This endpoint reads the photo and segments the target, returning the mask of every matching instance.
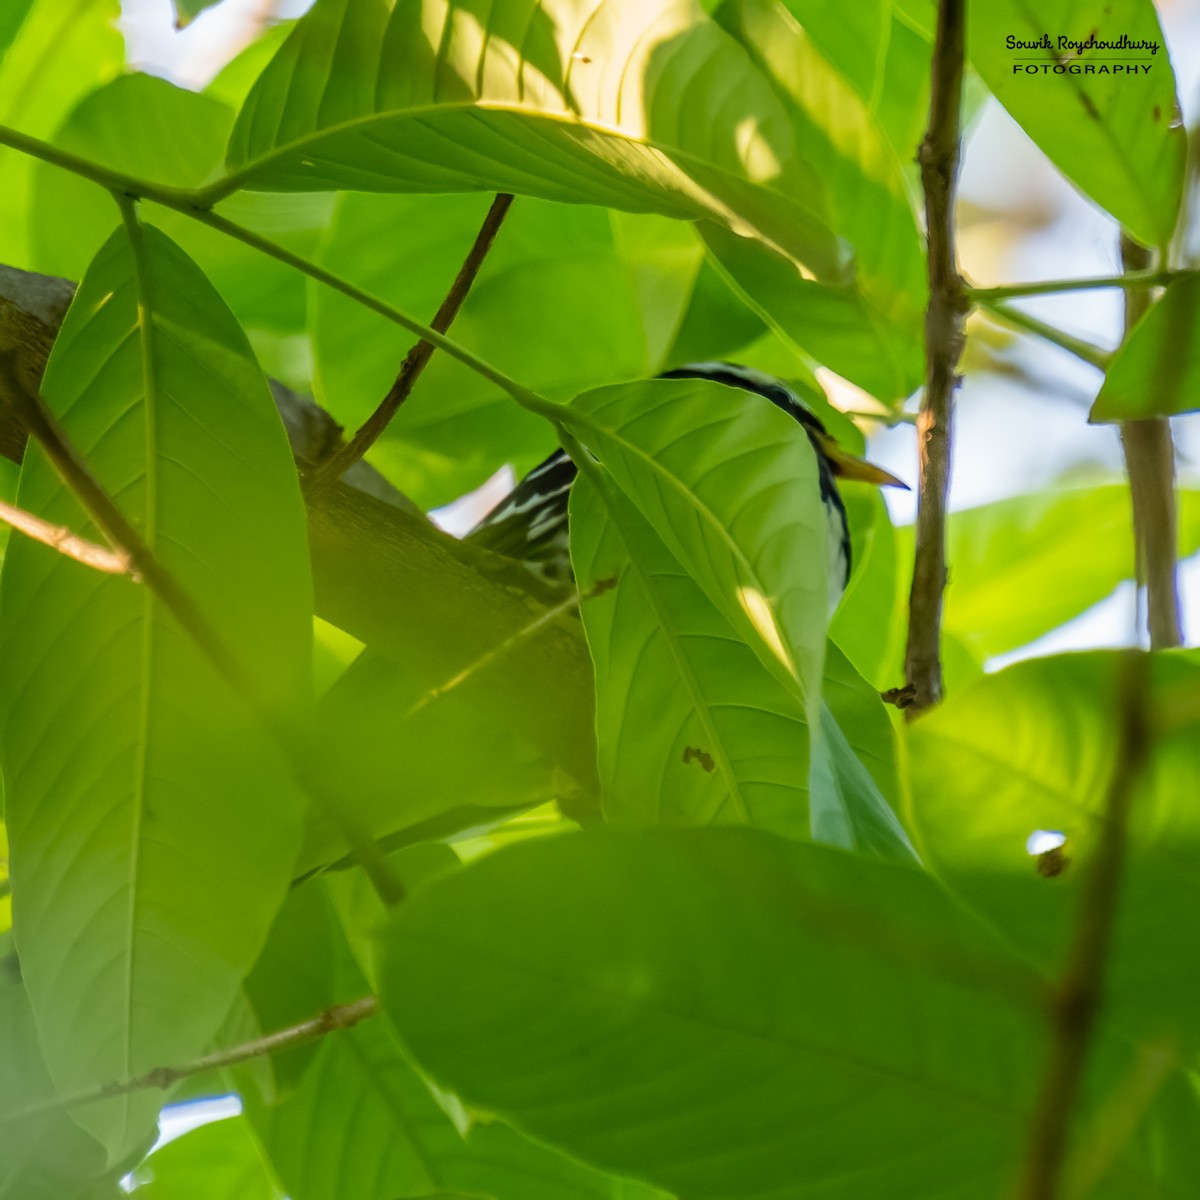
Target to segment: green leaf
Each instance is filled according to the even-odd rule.
[[[879,324],[894,327],[896,334],[920,341],[927,292],[925,258],[915,218],[918,199],[899,156],[868,106],[778,0],[727,0],[715,17],[743,46],[772,84],[788,112],[807,160],[817,169],[831,197],[834,229],[856,249],[856,282]]]
[[[703,379],[648,381],[600,389],[581,395],[563,413],[563,421],[592,451],[684,569],[753,652],[811,713],[819,700],[830,593],[827,550],[828,522],[819,492],[815,452],[792,418],[761,396]]]
[[[1165,246],[1174,228],[1182,195],[1187,134],[1176,120],[1178,109],[1174,79],[1162,29],[1151,0],[996,0],[973,9],[968,27],[970,59],[996,98],[1064,174],[1141,241],[1152,246]],[[1080,59],[1057,42],[1059,37],[1086,41],[1092,33],[1099,40],[1148,40],[1156,43],[1159,52],[1087,50]],[[1007,49],[1006,38],[1033,41],[1049,35],[1054,49]],[[1135,62],[1140,71],[1131,75],[1126,70]]]
[[[0,700],[17,941],[51,1076],[63,1090],[87,1089],[201,1053],[225,1015],[286,891],[298,843],[301,805],[283,765],[252,714],[144,583],[97,573],[24,538],[9,548],[0,593]],[[62,326],[43,383],[44,395],[90,468],[229,649],[265,701],[285,713],[303,713],[310,684],[311,597],[302,507],[290,451],[267,387],[236,323],[194,265],[154,227],[116,231],[88,271]],[[94,539],[103,540],[40,451],[29,449],[17,498],[21,506]],[[159,1105],[154,1094],[140,1093],[78,1110],[78,1120],[104,1142],[115,1159],[142,1138]]]
[[[560,0],[539,7],[533,27],[526,4],[476,2],[446,10],[430,2],[398,5],[391,13],[377,0],[321,0],[299,25],[251,92],[230,142],[231,186],[291,190],[338,189],[435,192],[491,189],[690,219],[705,217],[776,244],[824,278],[841,276],[844,256],[829,228],[823,185],[802,156],[786,114],[741,48],[687,0],[631,5],[608,0],[594,11]]]
[[[255,1089],[244,1093],[245,1110],[266,1156],[292,1200],[395,1200],[452,1191],[510,1200],[656,1200],[645,1189],[621,1193],[621,1184],[529,1141],[502,1124],[474,1125],[452,1097],[435,1094],[402,1054],[394,1035],[383,1018],[374,1018],[320,1040],[312,1065],[298,1086],[273,1103],[264,1103]],[[354,965],[346,940],[334,929],[331,941],[341,987],[352,995],[367,991],[367,984]],[[403,853],[401,871],[407,882],[445,871],[444,855]],[[346,895],[356,925],[370,911],[370,923],[377,924],[378,908],[362,909]],[[323,880],[299,889],[326,892]]]
[[[928,37],[911,23],[896,0],[864,0],[849,6],[830,0],[785,0],[786,6],[824,56],[850,82],[889,137],[902,162],[909,162],[914,156],[928,118],[929,69],[931,50]]]
[[[810,728],[802,700],[767,671],[628,500],[601,478],[602,491],[585,477],[575,483],[571,505],[572,555],[584,600],[582,613],[596,669],[599,763],[607,819],[617,826],[742,824],[889,856],[908,853],[906,838],[827,709],[822,711],[815,761],[810,750]],[[891,727],[876,693],[855,691],[853,670],[833,647],[836,700],[870,743],[874,763],[890,781],[890,795],[897,794]],[[880,832],[890,822],[890,837]]]
[[[1200,409],[1200,352],[1197,348],[1197,321],[1200,316],[1200,275],[1188,274],[1176,279],[1143,317],[1115,353],[1088,419],[1093,422],[1112,422],[1174,415]]]
[[[119,10],[119,0],[83,0],[66,6],[59,0],[36,0],[4,58],[0,76],[0,123],[48,140],[82,95],[118,75],[124,64],[124,43],[116,27]],[[9,148],[0,146],[0,173],[5,181],[0,193],[0,226],[4,231],[4,265],[25,269],[52,271],[35,253],[30,225],[37,212],[31,196],[36,160]]]
[[[230,106],[151,76],[131,73],[89,93],[72,111],[53,139],[58,146],[114,170],[170,186],[193,188],[217,173],[234,115]],[[303,331],[306,319],[305,288],[294,271],[172,210],[147,204],[147,217],[177,241],[199,264],[242,322],[287,335]],[[73,279],[79,278],[111,230],[112,202],[102,187],[40,161],[35,168],[31,231],[41,270]],[[222,214],[302,253],[311,252],[329,214],[330,197],[239,196],[221,207]]]
[[[426,889],[397,911],[383,937],[383,1005],[418,1061],[443,1086],[586,1162],[638,1176],[696,1200],[800,1200],[817,1194],[835,1200],[1003,1195],[1019,1170],[1045,1050],[1041,980],[924,873],[748,830],[709,830],[589,833],[526,843],[501,851]],[[1097,1194],[1108,1199],[1187,1195],[1196,1170],[1196,1095],[1183,1074],[1169,1079]],[[1102,1038],[1090,1066],[1086,1102],[1103,1106],[1139,1060],[1121,1037]]]
[[[380,653],[365,651],[320,701],[315,714],[329,768],[359,823],[374,836],[396,845],[428,837],[443,837],[502,820],[509,815],[577,790],[559,769],[540,752],[517,737],[495,707],[505,695],[510,706],[516,702],[504,673],[514,667],[501,656],[494,671],[483,675],[484,690],[474,693],[469,683],[453,684],[470,662],[459,646],[429,646],[426,661],[399,663]],[[312,814],[296,869],[302,874],[343,855],[342,840],[327,816]]]
[[[1060,970],[1075,930],[1084,881],[1091,867],[1116,754],[1118,654],[1099,652],[1026,661],[985,679],[910,728],[913,811],[921,846],[939,873],[1026,957],[1048,972]],[[1200,817],[1192,798],[1200,792],[1200,718],[1194,702],[1200,688],[1200,665],[1194,655],[1156,655],[1153,663],[1151,756],[1132,800],[1119,910],[1105,972],[1105,1018],[1146,1043],[1170,1044],[1187,1061],[1200,1043],[1200,1022],[1192,999],[1200,985],[1200,942],[1192,916],[1199,901],[1196,866],[1200,852]],[[1060,875],[1043,878],[1025,843],[1036,829],[1065,833],[1068,865]]]
[[[275,1186],[256,1146],[245,1117],[234,1117],[208,1123],[177,1138],[153,1154],[136,1172],[134,1194],[140,1200],[209,1200],[215,1196],[229,1200],[283,1200],[283,1194]]]
[[[701,222],[700,233],[727,281],[783,340],[801,354],[823,364],[883,402],[895,407],[919,384],[923,370],[923,343],[886,324],[855,285],[822,284],[804,276],[798,263],[757,241],[738,236],[710,222]]]
[[[1123,580],[1134,576],[1134,552],[1128,488],[1116,484],[1088,488],[1060,489],[1016,497],[952,513],[948,523],[949,585],[946,592],[945,626],[981,658],[1007,652],[1035,640],[1106,597]],[[1180,488],[1180,555],[1185,556],[1200,549],[1200,491]],[[911,526],[898,531],[900,561],[911,556]]]
[[[1033,1082],[1024,1064],[1036,1061],[1041,1041],[1032,1004],[1011,998],[1030,984],[1025,971],[950,903],[926,876],[750,831],[725,829],[570,836],[511,847],[426,890],[397,913],[384,936],[383,1003],[410,1048],[443,1086],[587,1161],[639,1175],[688,1197],[884,1197],[931,1194],[952,1144],[956,1170],[984,1189],[1017,1146]],[[927,1055],[949,1026],[955,1030],[953,1055]],[[871,1128],[871,1153],[863,1155],[862,1128]]]
[[[114,1173],[106,1171],[106,1156],[102,1146],[61,1111],[26,1120],[13,1120],[13,1114],[53,1098],[54,1092],[39,1046],[37,1033],[11,936],[0,936],[0,1059],[5,1065],[0,1074],[0,1200],[61,1200],[106,1177],[115,1181]]]
[[[512,205],[452,331],[454,339],[532,388],[562,399],[599,384],[648,374],[650,368],[641,317],[628,269],[618,254],[608,213],[595,209],[521,198]],[[523,473],[554,449],[554,436],[544,421],[524,412],[494,386],[443,354],[435,354],[412,396],[396,416],[371,458],[404,492],[426,507],[443,503],[472,488],[510,461]],[[401,308],[432,319],[474,241],[492,198],[485,196],[348,196],[341,197],[321,257],[324,265]],[[350,429],[357,427],[388,392],[411,341],[410,335],[340,294],[324,288],[315,293],[313,329],[318,399]]]

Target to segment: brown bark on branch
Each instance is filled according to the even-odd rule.
[[[926,207],[929,297],[925,326],[926,376],[917,427],[920,464],[917,525],[906,656],[907,714],[911,718],[939,701],[943,691],[940,647],[943,595],[946,582],[945,525],[951,454],[953,398],[964,340],[965,301],[963,283],[956,266],[954,207],[960,155],[960,124],[965,32],[965,0],[939,0],[937,26],[931,69],[930,125],[918,152]]]

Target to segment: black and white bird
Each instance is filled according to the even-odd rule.
[[[794,418],[805,432],[816,453],[820,492],[829,525],[828,537],[831,604],[835,606],[849,580],[851,569],[851,540],[846,510],[836,483],[837,478],[858,480],[882,486],[908,487],[904,482],[881,468],[847,453],[830,435],[821,421],[790,387],[771,375],[739,365],[721,362],[699,362],[663,373],[662,379],[704,379],[761,395]],[[578,469],[561,448],[536,467],[466,536],[495,552],[522,561],[552,586],[572,583],[568,535],[568,501]]]

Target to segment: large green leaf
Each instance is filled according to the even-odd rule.
[[[832,199],[834,229],[855,247],[858,284],[881,320],[916,339],[920,337],[927,290],[923,249],[914,214],[918,201],[899,156],[869,107],[778,0],[726,0],[715,18],[744,45],[784,103],[809,160],[819,172]]]
[[[440,1085],[589,1162],[644,1177],[689,1198],[891,1200],[900,1195],[942,1200],[1005,1194],[1018,1169],[1045,1048],[1039,1002],[1041,981],[923,873],[746,829],[581,834],[517,845],[428,887],[398,911],[383,936],[383,1002],[409,1048]],[[1178,1136],[1197,1118],[1196,1099],[1184,1085],[1170,1084],[1172,1111],[1155,1108],[1098,1197],[1185,1196],[1196,1164],[1158,1159],[1154,1140],[1170,1120]],[[1133,1054],[1114,1038],[1098,1056],[1089,1082],[1096,1096],[1123,1078]]]
[[[120,0],[84,0],[64,5],[61,0],[36,0],[4,58],[0,78],[0,122],[37,137],[50,138],[81,96],[117,75],[124,63],[123,41],[116,28]],[[8,266],[47,271],[34,250],[29,223],[33,218],[32,189],[36,160],[7,147],[0,147],[0,169],[5,183],[0,192],[0,226],[4,231],[3,262]],[[67,177],[66,171],[57,173],[61,180]],[[6,13],[13,0],[5,0]]]
[[[322,1040],[313,1049],[310,1067],[291,1089],[265,1098],[256,1087],[242,1090],[247,1114],[267,1158],[292,1200],[393,1200],[448,1192],[515,1200],[653,1200],[644,1190],[622,1192],[624,1185],[527,1140],[502,1124],[473,1124],[449,1097],[438,1097],[406,1059],[384,1018],[375,1018]],[[298,889],[288,903],[294,934],[289,940],[299,951],[305,926],[324,966],[319,983],[298,954],[266,955],[257,968],[260,990],[270,984],[282,1004],[292,1003],[290,993],[300,992],[315,1012],[327,1004],[361,995],[369,989],[335,920],[330,924],[329,888],[324,880],[314,880]],[[357,952],[368,957],[384,912],[352,872],[332,882]],[[423,846],[391,856],[389,860],[413,895],[457,861],[446,847]]]
[[[172,0],[176,13],[176,28],[181,29],[187,26],[198,16],[207,9],[220,2],[220,0]]]
[[[620,826],[742,824],[890,856],[905,856],[908,843],[829,711],[823,710],[815,747],[802,700],[769,672],[673,556],[634,506],[602,477],[596,487],[585,477],[574,485],[571,509],[572,555],[584,600],[583,617],[596,669],[599,765],[609,823]],[[891,728],[877,695],[866,689],[883,725],[874,729],[877,762],[891,777],[891,795],[896,795]],[[840,658],[837,703],[853,695],[853,669]],[[873,714],[855,706],[853,730],[866,733]]]
[[[1165,245],[1174,229],[1182,193],[1187,138],[1177,115],[1175,81],[1153,0],[996,0],[972,8],[968,29],[970,59],[997,99],[1065,175],[1140,240],[1152,246]],[[1087,50],[1081,58],[1058,44],[1059,37],[1087,41],[1092,34],[1099,40],[1153,41],[1158,50]],[[1053,49],[1009,49],[1007,38],[1030,42],[1049,36]]]
[[[268,1200],[283,1200],[283,1193],[275,1188],[244,1117],[236,1117],[212,1122],[179,1137],[153,1154],[139,1169],[135,1176],[134,1195],[140,1200]]]
[[[1200,315],[1200,274],[1188,274],[1174,281],[1123,342],[1110,363],[1089,419],[1095,422],[1124,421],[1179,414],[1200,409],[1200,352],[1197,348],[1197,326]]]
[[[66,1091],[109,1083],[200,1053],[222,1020],[286,890],[298,843],[301,806],[284,768],[252,714],[145,584],[98,574],[31,541],[9,547],[0,594],[0,698],[17,941],[51,1076]],[[88,271],[64,322],[45,375],[44,394],[91,468],[220,637],[264,701],[289,714],[303,712],[310,681],[311,598],[301,502],[289,449],[267,387],[238,326],[194,264],[152,226],[116,231]],[[93,538],[101,537],[40,452],[28,451],[18,497],[21,506]],[[141,1093],[79,1110],[78,1119],[118,1156],[143,1137],[159,1101]]]
[[[509,212],[452,331],[454,339],[534,389],[564,399],[589,387],[648,374],[650,365],[632,278],[617,250],[609,215],[601,210],[519,198]],[[507,461],[528,470],[555,447],[552,431],[544,422],[520,410],[495,386],[446,356],[437,353],[371,457],[404,492],[426,506],[442,503],[479,484]],[[350,196],[341,197],[321,255],[324,265],[409,312],[431,319],[455,278],[488,210],[490,196]],[[317,393],[323,405],[351,429],[359,425],[388,391],[412,337],[330,288],[315,291],[313,326]]]
[[[903,162],[913,161],[928,118],[929,71],[931,52],[928,37],[907,20],[896,0],[862,0],[850,6],[834,0],[785,0],[786,5],[825,57],[857,91],[877,121],[884,128]]]
[[[913,811],[922,848],[951,885],[1031,960],[1049,972],[1061,967],[1075,930],[1086,876],[1092,865],[1116,754],[1120,679],[1117,653],[1104,652],[1027,661],[985,679],[910,728]],[[1200,1023],[1194,999],[1200,984],[1200,939],[1192,916],[1199,901],[1200,817],[1193,799],[1200,791],[1200,714],[1194,702],[1200,691],[1200,665],[1194,656],[1154,656],[1150,767],[1133,794],[1118,917],[1105,975],[1106,1017],[1146,1043],[1168,1044],[1190,1059],[1200,1041]],[[1027,850],[1027,837],[1038,829],[1065,834],[1066,870],[1044,878]]]
[[[563,413],[563,420],[591,450],[685,571],[755,654],[796,697],[811,716],[819,702],[830,593],[827,516],[820,496],[815,453],[795,421],[764,397],[703,379],[649,381],[598,389],[578,397]]]
[[[951,574],[946,594],[945,626],[980,658],[1002,653],[1025,645],[1105,598],[1123,580],[1133,576],[1134,552],[1128,488],[1117,485],[1053,490],[1003,500],[950,514],[948,526],[948,558]],[[1180,553],[1187,556],[1200,548],[1200,491],[1180,488]],[[900,529],[900,561],[911,556],[911,528]]]
[[[390,12],[380,0],[321,0],[299,25],[249,95],[230,143],[231,187],[432,192],[498,190],[692,219],[706,217],[777,245],[823,277],[842,274],[843,252],[830,231],[825,192],[785,112],[743,50],[688,0],[661,0],[637,5],[605,0],[597,7],[557,0],[532,8],[522,0],[504,2],[405,0]]]

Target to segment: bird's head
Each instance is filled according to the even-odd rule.
[[[804,427],[822,466],[833,477],[910,490],[905,482],[884,469],[849,453],[828,432],[823,423],[794,390],[773,376],[738,364],[715,361],[694,363],[663,373],[662,378],[685,378],[706,379],[762,395],[791,416]]]

